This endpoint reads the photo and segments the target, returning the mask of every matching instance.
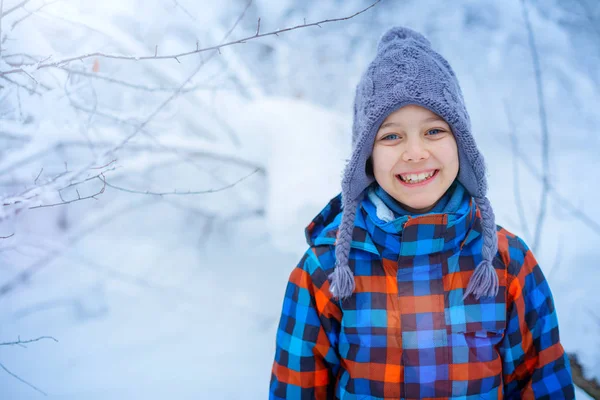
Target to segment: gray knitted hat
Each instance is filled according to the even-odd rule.
[[[366,172],[367,161],[371,154],[376,134],[381,124],[389,114],[403,106],[410,104],[422,106],[442,117],[450,126],[457,143],[459,156],[459,169],[458,180],[474,198],[481,212],[482,222],[483,247],[482,251],[483,261],[476,267],[465,293],[465,297],[472,293],[476,298],[496,295],[499,287],[498,277],[492,264],[497,248],[495,217],[489,201],[486,196],[487,186],[484,160],[472,136],[470,120],[458,81],[448,62],[431,48],[431,43],[422,35],[405,27],[394,27],[387,31],[380,40],[376,56],[367,69],[357,86],[354,104],[352,155],[346,166],[342,182],[342,218],[336,240],[336,266],[330,277],[331,283],[330,290],[334,297],[344,299],[351,296],[355,288],[354,277],[348,262],[356,209],[363,197],[365,190],[375,179]]]

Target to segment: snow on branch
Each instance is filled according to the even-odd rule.
[[[100,52],[93,52],[77,56],[66,58],[52,62],[47,62],[44,60],[34,63],[22,63],[19,67],[3,71],[0,71],[0,77],[12,74],[23,73],[34,79],[31,75],[34,72],[45,68],[56,67],[60,68],[74,61],[82,61],[89,58],[95,57],[122,60],[134,61],[172,59],[178,62],[180,58],[209,51],[216,50],[220,52],[220,49],[238,44],[242,44],[252,40],[274,35],[278,36],[279,34],[295,30],[316,26],[320,27],[324,24],[348,20],[364,13],[382,0],[378,0],[364,9],[346,17],[327,19],[311,23],[304,23],[296,26],[284,28],[265,33],[260,33],[260,18],[258,21],[256,33],[251,36],[207,47],[199,48],[198,43],[196,49],[176,54],[162,55],[158,55],[158,46],[156,46],[154,54],[149,56],[129,55],[112,54]]]

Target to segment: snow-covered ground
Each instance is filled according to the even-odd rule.
[[[472,118],[475,134],[489,167],[490,197],[499,223],[532,244],[533,238],[522,225],[516,211],[512,152],[506,108],[513,119],[523,158],[540,169],[540,132],[533,70],[519,3],[485,3],[463,0],[448,6],[446,2],[385,2],[355,19],[226,49],[192,83],[215,85],[224,90],[192,92],[180,96],[146,126],[160,143],[141,134],[117,154],[119,169],[106,175],[109,182],[143,191],[181,192],[223,187],[258,168],[258,172],[227,190],[211,194],[150,196],[108,189],[99,198],[59,207],[26,210],[0,221],[0,236],[15,235],[0,242],[0,286],[12,282],[20,272],[48,258],[31,278],[0,297],[0,343],[52,335],[58,342],[47,339],[24,346],[0,346],[0,364],[55,399],[210,399],[266,399],[273,357],[275,333],[287,277],[305,250],[303,228],[339,189],[339,178],[349,150],[353,90],[381,32],[396,22],[425,32],[458,72]],[[155,1],[145,7],[134,1],[105,1],[102,8],[82,0],[53,4],[12,31],[1,25],[14,39],[2,53],[24,51],[60,58],[95,50],[126,54],[153,54],[157,42],[161,53],[184,51],[200,37],[204,46],[220,40],[246,3],[232,0],[207,7],[191,1]],[[600,220],[596,204],[599,191],[591,177],[600,167],[599,72],[593,68],[600,55],[599,38],[582,26],[558,2],[542,9],[529,8],[541,58],[551,141],[551,183],[561,195],[596,222]],[[590,376],[600,377],[600,298],[596,293],[600,275],[596,260],[600,235],[551,197],[537,258],[553,289],[565,350],[577,353]],[[71,140],[117,143],[133,128],[74,111],[62,85],[38,98],[20,91],[21,109],[14,91],[4,96],[0,88],[1,108],[0,130],[34,137],[26,145],[0,152],[0,195],[8,197],[11,179],[33,182],[43,166],[45,180],[69,165],[84,165],[100,152],[80,145],[22,162],[18,169],[8,167],[54,144]],[[262,17],[262,31],[298,24],[305,15],[309,21],[349,15],[369,2],[331,2],[321,7],[308,7],[303,2],[262,0],[255,2],[232,37],[239,38],[256,30],[255,18]],[[94,97],[86,79],[68,84],[90,108],[95,97],[99,109],[140,122],[169,96],[169,92],[130,91],[93,79]],[[179,86],[198,60],[180,59],[181,63],[133,64],[100,60],[100,72],[147,86]],[[541,184],[522,162],[519,173],[520,189],[530,231],[535,227]],[[42,395],[0,369],[0,399],[43,399]],[[24,124],[17,114],[32,114],[34,124]],[[5,10],[18,2],[4,0]]]

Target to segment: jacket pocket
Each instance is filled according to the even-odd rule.
[[[505,288],[501,287],[496,296],[490,297],[483,297],[478,300],[471,296],[463,299],[465,287],[468,282],[469,274],[462,272],[444,282],[445,290],[445,314],[448,339],[449,378],[452,382],[452,397],[479,395],[485,399],[491,399],[502,398],[502,362],[497,348],[504,338],[506,325],[506,298]],[[449,271],[463,271],[459,262],[464,262],[464,266],[471,267],[477,265],[477,261],[468,256],[466,261],[461,260],[458,253],[448,259]]]

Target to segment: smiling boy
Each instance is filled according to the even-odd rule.
[[[483,159],[472,136],[470,122],[458,81],[446,60],[432,49],[428,40],[415,31],[400,27],[390,29],[379,42],[377,54],[358,84],[354,105],[353,144],[352,156],[344,172],[341,195],[336,196],[305,229],[310,248],[290,275],[279,324],[270,388],[270,399],[574,399],[569,362],[560,343],[557,318],[550,289],[531,251],[521,239],[497,225],[487,194],[487,182]]]

